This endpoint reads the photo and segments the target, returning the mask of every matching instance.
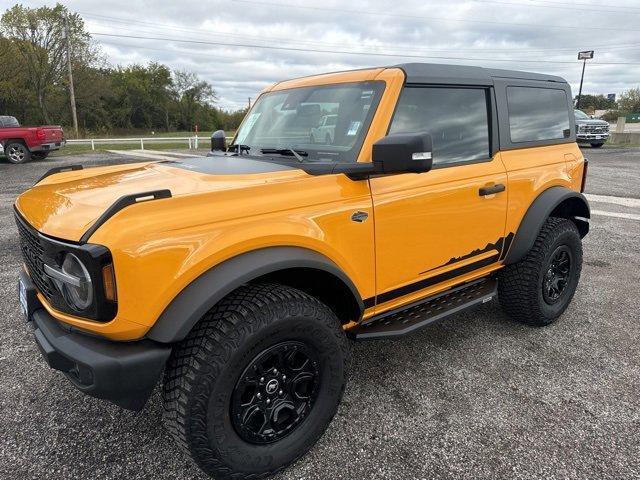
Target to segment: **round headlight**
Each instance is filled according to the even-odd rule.
[[[85,310],[93,303],[93,290],[91,278],[86,268],[76,256],[70,253],[66,253],[61,268],[63,273],[76,278],[80,281],[74,284],[66,282],[60,282],[61,291],[65,299],[69,305],[78,310]]]

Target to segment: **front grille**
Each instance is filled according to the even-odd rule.
[[[44,296],[50,306],[61,312],[97,321],[108,321],[113,319],[117,312],[117,303],[104,299],[104,287],[102,279],[102,267],[112,263],[111,254],[107,248],[99,245],[80,245],[49,237],[39,232],[28,223],[16,209],[15,214],[15,220],[18,228],[21,251],[26,268],[37,291]],[[73,253],[86,266],[94,287],[95,301],[88,309],[81,311],[75,309],[65,301],[64,297],[44,270],[45,264],[52,265],[58,265],[66,253]]]
[[[604,134],[609,132],[609,125],[581,125],[580,128],[580,133],[581,133]]]
[[[44,249],[41,243],[41,238],[33,228],[27,224],[16,214],[16,222],[20,238],[20,246],[23,258],[31,278],[39,292],[47,298],[50,302],[57,296],[55,291],[44,271],[44,262],[43,264]]]

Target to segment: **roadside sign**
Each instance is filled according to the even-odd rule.
[[[592,50],[588,51],[582,51],[578,53],[578,60],[582,60],[591,59],[594,57],[594,51]]]

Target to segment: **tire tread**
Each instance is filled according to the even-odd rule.
[[[206,437],[206,416],[208,397],[206,393],[232,355],[246,338],[268,324],[280,309],[304,302],[304,309],[311,309],[314,317],[329,324],[344,355],[345,367],[348,360],[349,349],[347,340],[336,317],[328,307],[315,298],[295,289],[277,284],[247,284],[226,297],[202,317],[190,333],[174,350],[166,368],[163,392],[163,417],[165,426],[180,447],[193,458],[204,471],[218,478],[238,479],[256,479],[268,477],[284,469],[298,458],[293,458],[290,462],[275,469],[261,473],[250,473],[234,472],[219,458]],[[203,382],[208,383],[207,388],[203,388]]]

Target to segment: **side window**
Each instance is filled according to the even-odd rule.
[[[562,139],[570,137],[570,129],[568,103],[565,90],[534,87],[507,87],[507,101],[509,117],[510,138],[513,143]]]
[[[476,88],[406,87],[401,94],[390,128],[389,134],[426,132],[432,134],[434,165],[463,163],[491,159],[489,136],[487,89]]]

